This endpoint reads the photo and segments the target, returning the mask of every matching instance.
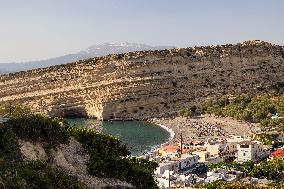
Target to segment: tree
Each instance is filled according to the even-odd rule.
[[[184,117],[191,117],[195,115],[196,115],[197,106],[190,103],[187,105],[187,106],[180,111],[180,115]]]

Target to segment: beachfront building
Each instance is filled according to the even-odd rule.
[[[261,142],[257,141],[243,141],[238,144],[237,143],[237,148],[238,152],[237,153],[237,157],[236,161],[239,162],[245,162],[251,160],[255,162],[265,158],[269,155],[269,150],[265,148]]]
[[[215,156],[211,155],[210,152],[209,152],[205,150],[197,150],[191,153],[199,156],[199,161],[197,162],[205,163],[207,165],[215,164],[219,163],[223,161],[223,160],[224,159],[217,155],[218,156]]]
[[[169,154],[174,154],[178,152],[180,148],[178,146],[174,146],[168,145],[169,146],[164,146],[158,149],[157,152],[158,150],[158,155],[163,157],[168,155]]]
[[[234,159],[236,155],[237,151],[237,143],[235,142],[228,142],[225,140],[222,141],[214,143],[207,143],[203,146],[206,147],[207,152],[209,152],[212,157],[217,156],[218,156],[224,160],[222,161],[231,160],[229,159]]]

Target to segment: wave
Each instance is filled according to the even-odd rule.
[[[144,151],[142,156],[145,155],[150,154],[157,150],[159,148],[168,144],[175,136],[175,132],[171,129],[164,125],[156,123],[152,123],[158,126],[167,131],[170,135],[166,142],[163,143],[158,145],[152,146],[148,146],[152,149]]]
[[[172,140],[174,138],[175,134],[175,132],[171,129],[164,125],[160,124],[155,124],[157,125],[164,129],[165,130],[170,133],[170,136],[168,140],[165,144]]]

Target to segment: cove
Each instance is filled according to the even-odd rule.
[[[146,152],[150,151],[151,149],[168,141],[169,137],[170,137],[170,133],[161,127],[147,122],[133,121],[99,121],[94,119],[82,118],[68,118],[67,120],[70,125],[76,123],[80,127],[95,128],[102,131],[102,132],[116,136],[120,138],[122,142],[126,145],[133,156],[139,156]]]

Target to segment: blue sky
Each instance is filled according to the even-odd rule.
[[[0,0],[0,62],[24,61],[50,58],[82,50],[91,45],[106,42],[131,42],[144,43],[152,45],[173,45],[181,47],[197,45],[216,44],[235,43],[250,39],[259,39],[279,44],[284,45],[284,0],[279,0]]]

